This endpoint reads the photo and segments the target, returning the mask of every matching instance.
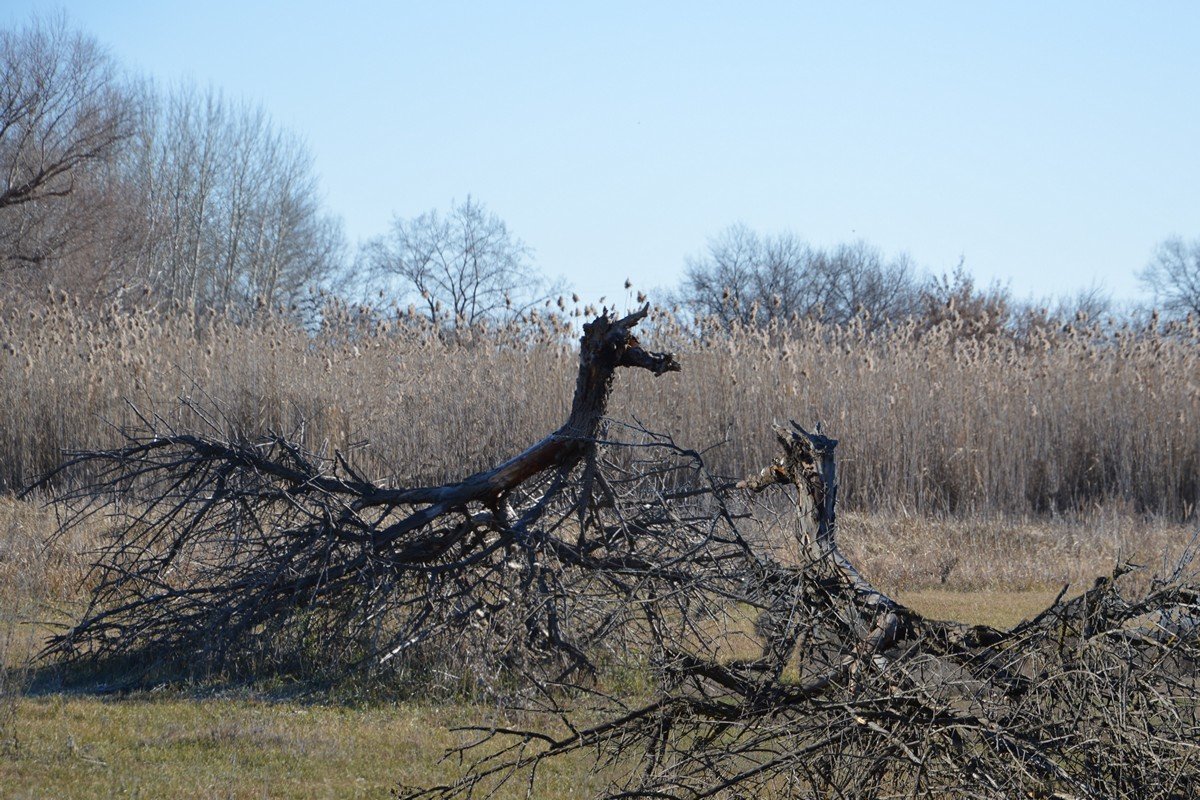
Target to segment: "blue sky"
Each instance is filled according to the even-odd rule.
[[[535,249],[539,267],[590,295],[622,296],[626,275],[642,287],[675,285],[687,255],[700,251],[707,237],[736,221],[766,232],[789,229],[818,245],[862,237],[889,252],[905,251],[931,272],[950,271],[961,257],[978,279],[1007,281],[1019,296],[1045,296],[1098,283],[1121,298],[1139,294],[1134,274],[1167,235],[1200,236],[1200,3],[657,3],[307,2],[175,2],[6,0],[0,24],[22,23],[31,12],[65,9],[74,24],[98,37],[121,63],[164,84],[184,78],[263,104],[278,122],[303,136],[313,153],[330,209],[343,217],[351,241],[384,232],[393,214],[409,216],[474,195]]]

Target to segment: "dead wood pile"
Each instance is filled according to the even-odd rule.
[[[130,681],[158,680],[183,666],[210,671],[361,671],[445,684],[502,702],[520,722],[470,731],[445,785],[399,789],[404,798],[482,797],[515,780],[536,788],[540,768],[552,759],[587,752],[608,770],[611,797],[737,797],[1188,798],[1200,793],[1200,723],[1196,688],[1200,655],[1200,593],[1186,563],[1132,594],[1121,566],[1084,593],[1006,631],[925,618],[874,587],[837,546],[836,440],[793,424],[776,429],[781,453],[763,472],[738,482],[711,475],[700,452],[679,446],[670,436],[606,421],[608,395],[620,367],[642,368],[659,375],[681,369],[673,355],[644,350],[632,333],[647,309],[622,318],[602,316],[585,326],[573,410],[559,430],[497,467],[444,486],[400,487],[364,477],[343,455],[310,453],[285,437],[257,438],[181,432],[152,419],[116,450],[76,454],[54,477],[67,527],[99,517],[112,533],[96,558],[89,606],[76,624],[50,641],[49,652],[67,660],[137,663]],[[754,529],[773,492],[792,491],[799,559],[783,564],[762,547]],[[756,642],[754,657],[731,656],[728,643],[739,636]]]

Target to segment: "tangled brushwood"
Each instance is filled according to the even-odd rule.
[[[1200,591],[1187,562],[1133,591],[1127,566],[1009,631],[926,619],[878,590],[841,552],[837,540],[835,439],[793,425],[776,429],[779,457],[757,475],[736,482],[709,474],[701,453],[678,446],[670,436],[605,420],[608,395],[621,366],[663,374],[681,369],[673,355],[644,350],[632,333],[646,309],[622,318],[603,315],[585,326],[571,416],[555,433],[494,468],[445,486],[398,487],[364,477],[343,455],[310,453],[283,437],[259,439],[223,435],[217,419],[208,435],[180,432],[154,418],[116,450],[79,453],[53,478],[70,525],[101,514],[112,534],[96,561],[91,603],[78,623],[51,641],[49,651],[67,659],[117,659],[142,666],[131,680],[148,680],[186,667],[224,671],[365,670],[449,684],[504,705],[517,722],[466,731],[443,785],[398,788],[408,798],[485,797],[515,782],[536,795],[541,768],[558,757],[594,756],[610,780],[607,797],[738,797],[1187,798],[1200,790]],[[786,559],[763,544],[762,523],[779,508],[783,492],[790,492],[796,548]]]

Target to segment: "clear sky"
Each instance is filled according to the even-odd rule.
[[[535,249],[538,265],[589,295],[621,296],[626,275],[642,287],[675,285],[686,255],[700,251],[707,237],[738,220],[762,231],[792,230],[818,245],[862,237],[889,252],[905,251],[931,272],[949,271],[961,257],[978,279],[1006,281],[1020,296],[1056,294],[1097,283],[1121,298],[1138,294],[1134,275],[1165,236],[1200,237],[1200,2],[705,3],[701,2],[359,2],[331,0],[169,2],[164,0],[4,0],[0,24],[19,24],[33,11],[66,10],[72,22],[104,43],[122,64],[167,84],[184,77],[263,104],[277,122],[304,136],[315,158],[330,210],[342,216],[351,242],[384,232],[393,214],[409,216],[474,195]]]

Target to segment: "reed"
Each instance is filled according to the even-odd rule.
[[[1085,514],[1104,509],[1193,520],[1200,495],[1200,325],[1135,329],[1096,324],[1044,325],[1021,333],[980,333],[953,315],[935,323],[910,322],[878,334],[859,324],[835,328],[807,322],[713,333],[662,314],[644,338],[658,348],[675,348],[685,372],[668,377],[622,376],[610,407],[619,415],[672,434],[681,444],[708,449],[712,466],[734,476],[758,470],[773,451],[768,423],[773,419],[820,420],[841,441],[843,505],[848,510],[962,517]],[[311,446],[357,450],[356,459],[380,476],[404,482],[449,480],[517,452],[560,424],[568,409],[576,358],[569,316],[542,316],[522,324],[445,336],[405,312],[334,307],[314,334],[283,315],[264,314],[250,322],[115,306],[97,312],[56,293],[43,305],[0,312],[0,482],[12,490],[61,462],[64,452],[114,444],[118,428],[155,414],[182,428],[210,427],[252,433],[271,431],[298,436]],[[182,396],[221,413],[204,419],[179,407]]]

